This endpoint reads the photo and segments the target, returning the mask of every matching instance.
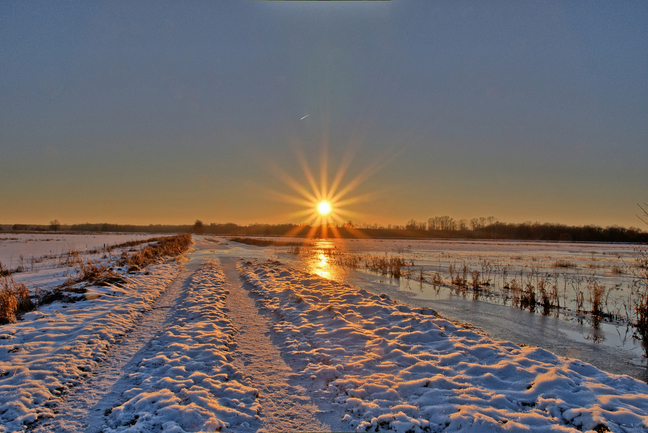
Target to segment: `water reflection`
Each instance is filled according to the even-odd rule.
[[[315,242],[315,247],[318,252],[307,257],[306,262],[307,271],[323,278],[334,280],[342,283],[345,279],[345,271],[339,266],[333,264],[330,256],[326,252],[336,248],[332,240],[320,240]]]
[[[326,256],[321,253],[316,257],[318,259],[313,262],[313,267],[312,272],[324,278],[331,279],[331,270],[330,272],[331,267],[328,261]]]

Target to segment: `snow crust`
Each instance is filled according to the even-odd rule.
[[[23,320],[0,327],[0,430],[21,431],[39,418],[56,416],[54,408],[68,390],[83,381],[105,357],[108,350],[123,334],[133,327],[141,313],[149,308],[152,302],[166,287],[178,272],[178,265],[175,261],[148,267],[148,274],[130,275],[126,284],[89,287],[84,300],[69,305],[56,302],[24,315]]]
[[[164,333],[153,340],[149,351],[153,356],[143,358],[135,372],[127,375],[132,388],[123,395],[126,401],[112,409],[108,417],[106,432],[177,431],[239,431],[257,419],[260,408],[257,389],[246,385],[240,372],[232,365],[228,347],[232,342],[235,330],[231,321],[227,316],[225,302],[228,292],[224,289],[225,277],[218,263],[210,260],[192,275],[184,299],[173,314],[173,320]]]
[[[300,373],[304,380],[315,381],[324,395],[345,409],[344,420],[360,431],[391,431],[395,432],[452,431],[472,432],[499,431],[568,432],[608,429],[614,432],[648,431],[648,385],[630,377],[609,374],[581,361],[558,357],[543,349],[518,346],[509,342],[498,342],[433,315],[430,310],[420,310],[396,304],[385,295],[379,296],[269,261],[262,263],[245,262],[238,267],[242,275],[261,298],[262,305],[279,315],[275,331],[283,336],[289,356],[304,359],[305,363]]]

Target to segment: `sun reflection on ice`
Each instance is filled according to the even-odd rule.
[[[331,278],[330,273],[330,267],[328,262],[328,258],[323,254],[319,254],[318,259],[320,260],[317,262],[315,273],[321,277],[329,279]]]
[[[334,263],[329,255],[326,251],[335,247],[334,243],[330,240],[325,239],[315,242],[315,248],[320,250],[320,252],[312,255],[307,259],[307,266],[310,273],[318,275],[320,277],[341,282],[345,281],[345,270],[338,265]]]

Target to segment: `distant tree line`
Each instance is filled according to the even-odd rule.
[[[103,223],[90,223],[66,225],[54,220],[48,225],[33,225],[15,224],[4,228],[16,231],[118,232],[137,233],[187,233],[241,236],[290,236],[335,237],[354,238],[358,237],[381,238],[446,238],[491,239],[596,242],[624,242],[643,243],[648,242],[648,233],[636,227],[625,228],[618,226],[599,227],[594,225],[570,226],[564,224],[531,222],[517,223],[504,223],[491,216],[457,220],[449,216],[445,215],[430,218],[426,221],[409,220],[405,225],[354,224],[351,220],[341,224],[328,224],[321,226],[313,226],[306,224],[257,224],[240,225],[233,223],[212,223],[208,224],[197,219],[193,225],[126,225]]]
[[[577,226],[569,226],[564,224],[531,222],[517,223],[504,223],[491,216],[475,218],[468,220],[463,219],[458,221],[448,216],[428,218],[427,223],[411,220],[404,226],[405,237],[437,237],[483,239],[535,240],[546,241],[558,241],[623,242],[648,242],[648,233],[639,228],[633,227],[628,228],[617,226],[602,227],[593,225]],[[371,233],[378,236],[381,230],[372,229]]]

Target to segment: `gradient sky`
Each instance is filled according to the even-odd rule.
[[[220,0],[183,2],[147,1],[1,1],[0,11],[0,223],[47,223],[56,217],[63,222],[169,223],[218,222],[303,222],[303,206],[279,200],[280,195],[299,196],[279,172],[310,188],[298,155],[303,154],[319,185],[321,162],[326,161],[329,181],[345,166],[341,188],[365,172],[346,198],[371,196],[369,201],[346,203],[347,219],[366,223],[397,224],[448,214],[458,219],[494,215],[501,221],[640,226],[637,203],[648,202],[648,11],[647,1],[409,1],[321,2]]]

